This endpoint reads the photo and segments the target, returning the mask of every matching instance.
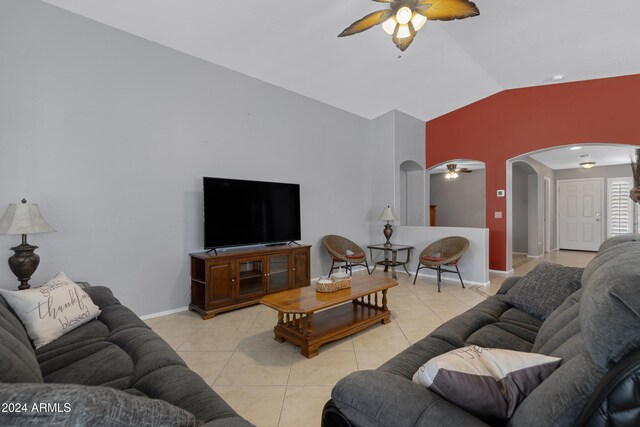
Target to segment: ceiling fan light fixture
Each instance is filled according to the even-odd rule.
[[[397,32],[397,36],[395,36],[399,39],[403,39],[409,37],[410,37],[411,33],[407,24],[400,24]]]
[[[378,3],[386,3],[389,7],[372,12],[354,22],[340,33],[337,37],[345,37],[360,33],[378,25],[382,25],[383,29],[387,34],[392,36],[392,41],[398,49],[404,52],[413,41],[418,30],[422,28],[428,20],[435,20],[448,21],[478,16],[480,12],[474,2],[467,0],[372,0]]]
[[[445,174],[445,178],[449,180],[458,178],[458,174],[455,171],[453,172],[450,171]]]
[[[426,23],[427,19],[426,17],[420,14],[416,13],[414,13],[414,15],[411,21],[414,27],[415,31],[417,31],[421,29],[424,25]]]
[[[594,162],[582,162],[581,164],[580,162],[580,167],[584,168],[585,169],[589,169],[594,167],[596,163]]]
[[[385,32],[389,35],[393,35],[394,34],[397,23],[394,17],[391,17],[382,23],[382,27]]]
[[[406,6],[404,6],[399,9],[398,10],[395,17],[397,22],[401,25],[406,25],[410,21],[411,21],[413,13],[411,9]]]

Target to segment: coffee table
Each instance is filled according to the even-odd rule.
[[[387,289],[398,285],[397,281],[383,277],[360,275],[352,277],[352,287],[329,293],[316,292],[314,285],[280,292],[268,295],[261,299],[262,304],[278,311],[278,323],[274,328],[275,340],[281,343],[287,341],[301,348],[301,354],[308,358],[315,357],[321,345],[352,335],[378,322],[385,324],[390,322],[390,312],[387,306]]]

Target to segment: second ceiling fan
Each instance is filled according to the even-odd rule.
[[[460,172],[461,173],[470,173],[473,171],[467,168],[457,168],[457,164],[448,164],[446,165],[447,171],[444,178],[449,179],[454,179],[458,178]]]

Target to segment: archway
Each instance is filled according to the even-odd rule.
[[[444,162],[429,169],[429,203],[434,215],[434,226],[481,228],[485,228],[486,224],[485,207],[486,203],[485,166],[484,162],[467,159],[457,159]],[[455,178],[449,168],[456,171]]]
[[[530,258],[540,256],[542,252],[542,244],[540,237],[544,231],[540,229],[540,208],[545,209],[539,202],[539,174],[533,166],[524,160],[512,161],[511,182],[510,191],[511,195],[510,200],[511,236],[511,269],[523,264]]]
[[[424,168],[416,162],[408,159],[400,164],[400,217],[401,225],[406,226],[425,226],[425,177]]]
[[[604,143],[582,143],[565,145],[528,152],[506,161],[507,216],[506,263],[508,272],[517,266],[513,261],[513,254],[525,253],[528,258],[542,256],[546,252],[557,249],[582,250],[596,250],[600,242],[617,233],[633,231],[633,222],[639,219],[638,213],[624,191],[614,191],[623,187],[625,183],[631,184],[631,169],[628,164],[634,147],[626,144]],[[589,212],[593,209],[593,214],[582,213],[581,215],[592,215],[593,228],[600,232],[591,249],[571,247],[561,243],[562,215],[562,200],[560,189],[562,183],[585,184],[593,184],[592,188],[598,188],[597,195],[587,196],[590,208],[581,209],[580,202],[576,202],[576,212]],[[526,252],[522,243],[522,226],[525,216],[527,225]],[[523,179],[527,180],[527,196],[524,195]],[[581,163],[592,163],[591,168],[581,167]],[[576,227],[585,231],[584,226]],[[531,193],[535,189],[537,196]],[[621,208],[624,204],[628,209]]]

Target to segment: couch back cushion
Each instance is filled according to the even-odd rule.
[[[580,301],[584,288],[581,288],[566,299],[542,324],[535,339],[534,344],[531,351],[548,355],[568,339],[572,336],[580,332],[579,313]]]
[[[0,382],[14,383],[23,382],[21,383],[39,382],[43,381],[40,368],[35,353],[34,349],[24,327],[9,307],[5,300],[0,295],[0,356],[2,369],[0,369]]]
[[[583,286],[585,290],[580,303],[580,317],[581,329],[584,333],[586,345],[594,362],[602,372],[607,371],[632,350],[640,347],[640,241],[629,241],[610,246],[600,252],[585,269],[583,276]]]

